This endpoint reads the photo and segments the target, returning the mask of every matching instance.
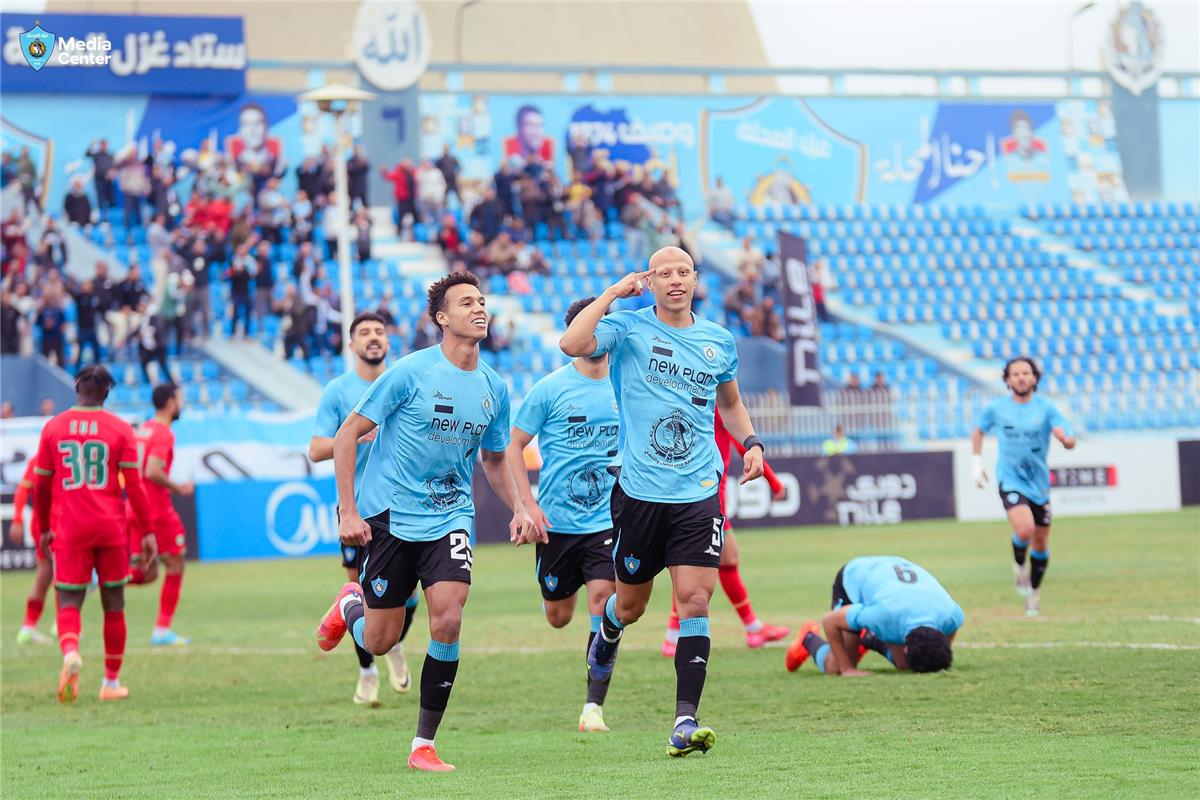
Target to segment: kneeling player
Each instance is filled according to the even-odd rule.
[[[564,628],[573,617],[578,589],[586,584],[591,623],[588,648],[599,630],[606,600],[615,592],[613,556],[613,531],[609,504],[614,478],[606,469],[616,455],[618,444],[618,414],[609,374],[607,353],[595,358],[580,357],[537,382],[525,399],[512,427],[508,458],[524,503],[534,520],[548,534],[549,542],[536,545],[536,571],[547,619],[554,628]],[[602,709],[612,675],[597,680],[588,674],[587,699],[578,723],[580,732],[608,732]],[[543,458],[537,501],[532,494],[522,453],[536,435]],[[575,302],[566,313],[566,326],[596,298]]]
[[[788,671],[796,671],[811,655],[820,672],[850,676],[870,675],[855,668],[868,649],[878,652],[900,669],[921,673],[949,669],[952,661],[952,643],[964,620],[964,612],[932,574],[920,566],[898,556],[856,557],[840,569],[833,584],[832,610],[823,617],[821,624],[807,622],[788,649],[785,662]]]

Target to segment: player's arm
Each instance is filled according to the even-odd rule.
[[[145,478],[152,483],[164,488],[173,493],[186,496],[192,495],[195,485],[191,482],[178,483],[171,480],[167,473],[164,459],[156,455],[146,455]]]
[[[24,533],[24,510],[30,499],[30,491],[35,483],[27,477],[23,477],[16,487],[13,498],[13,515],[10,526],[10,540],[17,545],[22,544]]]
[[[642,294],[651,275],[650,271],[628,274],[607,289],[577,315],[560,339],[560,347],[565,354],[571,357],[590,357],[596,354],[599,347],[596,331],[597,326],[616,300]]]
[[[763,464],[764,448],[756,436],[747,410],[741,398],[736,378],[718,384],[716,395],[717,405],[726,429],[732,437],[735,444],[740,442],[748,447],[743,454],[743,474],[739,484],[744,484],[763,475]]]
[[[511,429],[509,445],[506,449],[507,462],[516,483],[518,495],[534,523],[543,532],[548,531],[549,523],[543,511],[533,495],[524,458],[524,451],[532,441],[533,436],[515,424]]]
[[[371,537],[369,525],[359,516],[354,493],[354,485],[358,440],[376,427],[376,422],[356,412],[351,412],[334,436],[333,453],[340,519],[339,534],[343,543],[361,546],[369,542]]]
[[[54,473],[53,453],[57,452],[57,448],[53,449],[48,425],[42,429],[34,467],[34,489],[35,513],[39,522],[46,521],[41,526],[42,549],[47,552],[54,535],[51,529],[52,481]]]
[[[315,463],[329,460],[334,457],[334,436],[312,436],[310,442],[309,459]],[[358,444],[366,444],[375,440],[377,432],[377,426],[358,438]]]
[[[982,460],[982,451],[985,433],[982,428],[978,427],[973,430],[971,443],[972,449],[972,478],[978,488],[982,489],[987,485],[989,478]]]
[[[157,555],[157,546],[156,539],[151,529],[149,507],[142,484],[140,471],[135,460],[130,462],[122,461],[120,465],[121,473],[124,480],[125,492],[133,511],[138,528],[142,533],[142,552],[143,564],[148,565],[154,561]]]
[[[1052,433],[1057,440],[1068,450],[1074,449],[1077,443],[1077,437],[1068,433],[1061,426],[1057,426],[1052,429]]]
[[[494,451],[484,448],[480,448],[480,455],[487,480],[499,498],[513,513],[510,525],[510,541],[519,546],[527,542],[535,541],[544,543],[548,541],[547,535],[534,521],[526,509],[517,486],[517,480],[506,456],[507,446],[504,450]]]
[[[852,666],[854,662],[846,648],[842,633],[858,633],[850,625],[847,620],[848,611],[855,606],[849,605],[828,612],[822,619],[822,626],[834,660],[833,669],[825,669],[827,673],[835,671],[841,675],[851,677],[871,675],[872,673],[859,670]]]
[[[768,462],[763,459],[763,477],[768,483],[775,498],[782,498],[785,492],[784,486]],[[730,440],[740,456],[745,456],[746,451],[746,447],[731,436]]]

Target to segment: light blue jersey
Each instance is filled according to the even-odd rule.
[[[446,359],[439,344],[398,359],[371,387],[353,410],[380,425],[356,499],[361,517],[367,518],[389,510],[391,534],[406,541],[433,541],[456,529],[474,533],[472,482],[476,455],[479,448],[501,453],[509,443],[509,395],[505,383],[493,369],[481,361],[475,371],[463,371]]]
[[[1061,413],[1051,401],[1034,394],[1027,403],[1019,403],[1010,396],[996,399],[984,409],[977,426],[985,433],[996,433],[999,445],[999,455],[996,468],[997,482],[1002,491],[1016,491],[1038,504],[1049,503],[1050,475],[1047,461],[1052,428],[1062,427],[1068,435],[1073,435],[1073,430]]]
[[[965,613],[933,575],[923,568],[899,556],[856,557],[846,564],[843,571],[843,586],[852,603],[847,613],[847,624],[854,630],[867,629],[888,644],[903,644],[908,633],[918,627],[931,627],[949,636],[963,624]]]
[[[718,384],[734,380],[739,366],[733,335],[715,323],[693,316],[693,325],[677,329],[660,322],[653,306],[635,311],[619,311],[602,318],[596,327],[597,355],[609,352],[611,374],[620,414],[620,486],[627,495],[643,501],[670,503],[696,502],[716,493],[724,467],[714,439],[715,398]]]
[[[343,422],[372,384],[362,378],[354,371],[350,371],[332,380],[325,386],[317,412],[313,436],[333,438]],[[357,445],[355,477],[354,483],[356,491],[360,485],[366,466],[371,447],[371,443]]]
[[[538,502],[548,521],[550,532],[568,534],[594,533],[612,528],[609,501],[614,479],[606,469],[617,454],[619,426],[617,408],[610,379],[588,379],[571,363],[544,377],[533,386],[516,416],[514,426],[536,437],[543,460],[538,489]]]

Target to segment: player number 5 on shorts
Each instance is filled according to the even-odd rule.
[[[723,545],[723,528],[722,524],[723,520],[720,516],[716,518],[713,518],[713,524],[712,547],[715,549],[720,549]]]
[[[473,562],[473,556],[468,535],[464,533],[451,533],[449,539],[451,549],[450,554],[452,559],[465,561],[468,569],[472,568]]]

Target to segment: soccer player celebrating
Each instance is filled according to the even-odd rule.
[[[36,628],[44,609],[45,599],[53,577],[53,565],[43,547],[41,539],[42,527],[36,511],[35,503],[30,502],[30,490],[34,488],[34,471],[37,461],[36,454],[29,462],[13,496],[13,516],[9,531],[10,541],[19,546],[24,542],[24,510],[27,504],[31,506],[30,534],[34,544],[36,556],[35,578],[26,602],[24,618],[17,635],[17,644],[48,644],[51,640]]]
[[[1050,475],[1047,461],[1051,434],[1069,451],[1077,442],[1070,425],[1052,402],[1035,394],[1041,374],[1035,362],[1029,357],[1017,357],[1006,363],[1002,375],[1011,395],[995,400],[984,409],[972,438],[973,477],[979,489],[987,485],[988,477],[981,458],[984,435],[994,431],[998,437],[999,453],[996,470],[1000,497],[1011,525],[1016,591],[1025,597],[1026,615],[1040,615],[1040,587],[1048,566],[1051,517],[1049,497]]]
[[[349,347],[356,357],[355,368],[336,378],[325,386],[317,413],[314,434],[311,440],[309,454],[314,463],[333,459],[333,441],[338,429],[373,383],[385,370],[389,345],[384,318],[375,312],[361,312],[351,322]],[[411,689],[411,677],[406,664],[402,643],[410,627],[418,599],[415,593],[408,600],[404,627],[400,639],[387,655],[390,687],[399,694]],[[379,707],[379,674],[374,662],[374,655],[356,644],[355,649],[361,667],[353,701],[357,704]],[[355,491],[359,488],[377,429],[373,429],[360,438],[357,449],[355,475]],[[360,548],[354,545],[342,544],[342,563],[351,582],[358,580]]]
[[[820,672],[848,676],[864,676],[872,673],[857,670],[857,663],[868,650],[879,652],[899,669],[922,673],[949,669],[952,661],[952,643],[964,620],[964,612],[932,574],[923,568],[899,556],[873,556],[852,559],[839,570],[834,580],[832,610],[825,615],[820,625],[811,621],[806,623],[786,653],[785,664],[788,671],[795,671],[811,656]]]
[[[405,604],[420,580],[427,602],[431,639],[421,675],[419,720],[408,763],[413,770],[448,771],[455,769],[438,758],[434,740],[458,670],[460,626],[471,578],[474,511],[471,491],[476,453],[481,458],[485,475],[501,500],[513,510],[509,536],[516,544],[545,539],[523,507],[504,452],[509,443],[509,390],[498,374],[479,358],[479,342],[487,336],[489,317],[477,277],[467,272],[454,272],[429,287],[427,312],[443,332],[443,342],[400,358],[373,383],[337,432],[333,443],[342,543],[366,548],[360,565],[360,581],[345,584],[317,629],[318,646],[331,651],[349,629],[356,644],[377,655],[388,652],[400,638],[407,614]],[[353,488],[359,439],[379,426],[357,494]]]
[[[156,556],[156,539],[149,526],[149,513],[138,470],[136,437],[130,424],[101,408],[114,382],[104,367],[90,364],[77,374],[75,385],[78,405],[52,418],[42,431],[35,470],[37,513],[40,520],[53,520],[55,529],[43,531],[43,543],[52,544],[58,604],[57,621],[60,646],[64,656],[58,691],[59,703],[77,700],[82,660],[77,650],[81,624],[80,610],[94,569],[98,575],[104,617],[105,677],[99,693],[102,701],[125,699],[129,691],[118,682],[125,644],[124,587],[129,578],[123,498],[118,474],[124,479],[124,489],[142,532],[143,562],[148,563]]]
[[[628,274],[577,315],[559,342],[564,353],[574,358],[610,354],[620,419],[620,473],[612,492],[612,513],[617,540],[614,552],[617,591],[607,599],[600,632],[589,649],[588,666],[593,681],[609,678],[624,628],[643,616],[656,575],[665,567],[670,571],[675,602],[682,619],[676,654],[676,722],[667,747],[669,756],[708,751],[716,741],[713,729],[698,723],[697,715],[710,655],[708,605],[716,583],[723,542],[723,523],[717,491],[723,468],[714,435],[714,402],[730,432],[746,446],[742,484],[762,476],[763,446],[755,435],[736,383],[738,359],[733,336],[720,326],[697,317],[690,311],[698,277],[690,256],[678,247],[665,247],[652,254],[647,272]],[[655,305],[636,311],[621,311],[605,316],[613,301],[641,294],[646,287],[654,293]]]
[[[719,487],[720,510],[725,519],[724,540],[718,574],[723,590],[742,621],[746,634],[747,646],[753,649],[762,648],[766,643],[780,641],[788,635],[791,629],[762,623],[753,610],[747,590],[740,574],[739,548],[726,511],[726,490],[725,475],[728,471],[732,450],[736,448],[743,457],[746,449],[726,430],[718,412],[715,418],[715,436],[723,467]],[[662,650],[663,657],[674,658],[679,635],[679,617],[673,600]],[[763,476],[768,483],[775,498],[783,498],[784,487],[768,463],[764,459]]]
[[[613,536],[609,501],[614,479],[607,469],[618,452],[618,411],[609,378],[608,354],[592,358],[580,358],[537,381],[523,402],[512,427],[508,458],[524,505],[549,540],[536,546],[536,572],[547,620],[555,629],[565,627],[573,617],[578,589],[585,584],[591,620],[588,648],[598,631],[606,599],[614,593]],[[610,679],[595,680],[589,673],[586,701],[578,723],[580,732],[608,732],[602,710]],[[543,460],[538,489],[541,504],[533,497],[522,453],[536,435]],[[596,298],[589,298],[572,303],[564,319],[567,325]]]
[[[169,495],[191,496],[195,485],[190,481],[179,483],[169,478],[174,456],[174,436],[170,426],[180,418],[184,404],[183,389],[169,382],[155,387],[151,395],[156,414],[136,431],[142,468],[143,485],[150,515],[150,523],[156,537],[157,552],[165,568],[165,575],[160,595],[159,613],[150,640],[152,646],[187,646],[191,641],[172,632],[171,625],[179,602],[185,562],[186,536],[184,527]],[[155,582],[158,572],[157,560],[146,564],[141,561],[141,544],[139,530],[127,508],[127,519],[129,523],[130,581],[134,586]]]

